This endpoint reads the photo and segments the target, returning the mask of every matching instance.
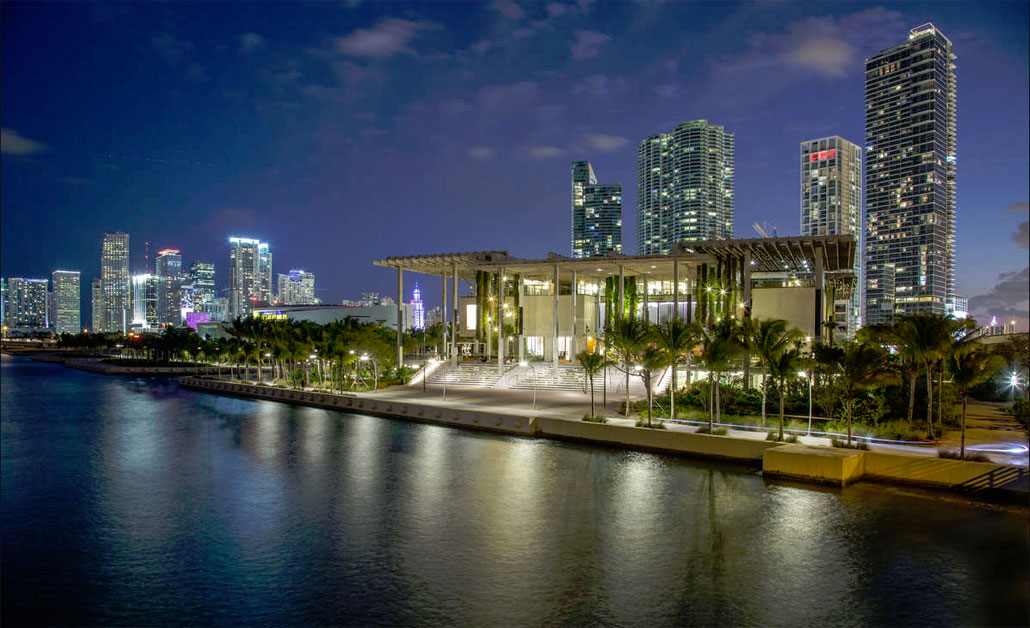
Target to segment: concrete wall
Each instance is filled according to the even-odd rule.
[[[723,459],[752,464],[759,464],[766,449],[780,444],[772,442],[674,431],[658,430],[628,426],[541,417],[536,417],[536,423],[539,435],[553,438],[579,440],[623,446],[639,449],[657,450],[703,457]]]
[[[864,468],[866,478],[870,478],[934,486],[956,486],[978,477],[996,470],[1001,466],[993,463],[976,462],[930,457],[919,457],[870,451],[865,453]]]
[[[752,318],[774,318],[787,320],[789,328],[798,328],[805,336],[815,336],[815,287],[777,287],[775,288],[756,288],[752,290]]]
[[[797,444],[787,444],[765,450],[763,457],[763,472],[769,475],[788,477],[843,486],[862,477],[864,468],[863,463],[863,451],[859,450],[812,446]]]

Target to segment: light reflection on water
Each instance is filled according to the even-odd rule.
[[[4,356],[2,390],[3,624],[187,624],[502,625],[914,625],[993,624],[1026,625],[1027,621],[1027,514],[863,484],[840,491],[767,482],[751,469],[550,441],[503,436],[180,391],[172,381],[109,378]]]

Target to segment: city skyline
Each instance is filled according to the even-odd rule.
[[[104,11],[73,5],[64,16],[28,5],[3,6],[6,23],[26,23],[3,41],[5,63],[3,275],[44,277],[54,268],[77,268],[85,279],[98,272],[94,245],[104,230],[120,229],[187,252],[187,259],[220,259],[224,238],[237,232],[272,241],[284,260],[317,271],[329,302],[374,288],[390,294],[390,277],[368,265],[387,238],[417,253],[437,249],[463,250],[461,234],[476,233],[478,240],[528,256],[567,251],[568,163],[587,158],[607,181],[634,181],[636,145],[642,138],[690,119],[708,119],[736,133],[736,237],[750,237],[752,222],[767,222],[786,234],[797,229],[796,145],[813,136],[863,137],[863,60],[901,41],[910,28],[932,20],[952,40],[960,60],[957,291],[969,298],[973,315],[1025,316],[1026,256],[1026,157],[1006,149],[1008,136],[1026,134],[1026,34],[1013,15],[1026,14],[1026,5],[991,5],[973,15],[961,5],[905,5],[899,12],[868,5],[792,5],[773,9],[755,5],[561,7],[504,4],[508,13],[485,4],[463,14],[433,5],[368,5],[350,9],[312,8],[307,15],[323,15],[324,27],[277,22],[279,8],[267,7],[224,28],[197,17],[198,7],[177,8],[159,22],[155,8],[130,6]],[[109,115],[119,115],[117,136],[97,136],[95,124],[75,129],[53,118],[55,106],[72,123],[82,117],[57,105],[31,111],[30,102],[76,102],[60,95],[77,84],[62,79],[46,88],[17,68],[18,59],[45,64],[23,36],[36,21],[55,19],[68,39],[45,38],[41,46],[59,59],[64,46],[80,45],[72,21],[100,24],[115,18],[140,25],[140,54],[164,62],[164,71],[148,78],[119,63],[133,92],[154,92],[163,100],[136,102],[135,109],[167,112],[173,122],[183,120],[175,105],[225,107],[203,123],[191,122],[174,135],[125,111],[113,86]],[[52,255],[25,246],[32,208],[41,203],[69,221]],[[85,75],[96,72],[113,42],[101,35],[81,62]],[[435,79],[402,95],[388,86],[417,70]],[[635,224],[636,186],[625,184],[623,225]],[[661,26],[671,19],[697,25],[673,39]],[[515,211],[535,228],[496,228]],[[232,111],[247,135],[227,135],[224,115]],[[400,186],[388,184],[397,168],[422,173]],[[195,218],[181,226],[166,220],[185,212]],[[218,286],[227,286],[227,266],[218,264]],[[268,124],[284,130],[258,142]],[[341,264],[362,273],[325,272]],[[540,52],[526,56],[520,47],[532,43]],[[640,52],[624,47],[645,40]]]

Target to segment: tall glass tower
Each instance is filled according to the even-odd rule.
[[[269,303],[272,299],[271,276],[272,258],[268,244],[255,239],[230,237],[230,269],[229,314],[230,319],[249,316],[252,310],[252,304],[259,301]]]
[[[729,239],[733,237],[734,206],[734,135],[722,126],[709,124],[707,120],[697,120],[680,124],[670,133],[657,134],[643,140],[638,151],[638,199],[637,236],[638,254],[667,254],[676,243],[714,239]]]
[[[132,316],[130,296],[129,251],[130,240],[129,234],[118,232],[105,235],[102,246],[101,267],[102,295],[102,318],[100,331],[107,333],[125,333]],[[94,321],[94,328],[98,327]]]
[[[599,183],[589,161],[577,161],[572,164],[572,258],[604,257],[611,253],[622,253],[622,185],[615,183]]]
[[[81,320],[81,298],[80,271],[54,270],[51,277],[53,308],[54,315],[51,324],[57,334],[67,333],[76,334],[82,331]]]
[[[931,23],[912,29],[906,42],[883,51],[866,61],[866,245],[865,309],[867,324],[888,323],[896,316],[918,312],[946,313],[946,306],[954,295],[956,141],[956,78],[952,43]]]
[[[182,321],[181,309],[182,263],[182,256],[179,249],[164,249],[158,251],[156,259],[157,305],[157,324],[174,325],[180,325]]]
[[[862,173],[862,152],[860,147],[838,136],[802,141],[800,148],[800,218],[801,234],[808,236],[851,234],[861,243]],[[840,326],[837,333],[844,333],[850,339],[861,325],[860,290],[856,290],[850,299],[835,301],[833,321]],[[861,254],[855,254],[854,269],[857,285],[861,286]]]

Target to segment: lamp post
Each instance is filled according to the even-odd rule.
[[[522,361],[518,364],[523,367],[529,367],[532,371],[534,380],[533,383],[533,411],[536,412],[537,398],[537,379],[536,374],[535,367],[526,361]]]
[[[374,384],[373,389],[375,392],[378,388],[377,384],[378,384],[377,364],[374,358],[373,358],[367,354],[362,354],[359,359],[361,361],[371,361],[373,366],[374,380]]]

